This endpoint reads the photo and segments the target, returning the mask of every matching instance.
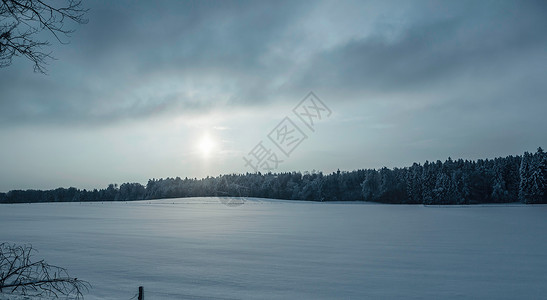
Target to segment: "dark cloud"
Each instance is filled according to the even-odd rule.
[[[456,85],[462,80],[472,79],[476,85],[489,84],[504,77],[504,72],[528,72],[519,67],[525,64],[526,68],[538,66],[546,60],[547,36],[543,33],[547,25],[546,11],[532,5],[513,5],[496,2],[486,2],[462,7],[453,15],[442,18],[435,17],[428,19],[426,14],[419,16],[415,22],[406,27],[395,37],[376,35],[350,40],[346,43],[317,55],[308,65],[307,69],[303,68],[299,81],[294,82],[294,86],[319,86],[341,91],[383,93],[406,92],[414,90],[426,91],[439,86],[450,94],[449,85]]]
[[[190,114],[206,112],[216,108],[261,105],[268,102],[298,99],[309,90],[319,90],[333,97],[338,94],[341,99],[362,99],[363,95],[372,94],[378,97],[395,93],[437,94],[439,99],[471,99],[485,101],[492,98],[492,89],[502,89],[504,94],[514,94],[519,88],[513,71],[528,79],[527,94],[538,100],[545,90],[535,77],[545,75],[547,39],[544,33],[547,26],[546,10],[543,2],[416,2],[413,7],[399,8],[404,2],[387,5],[381,2],[348,2],[337,16],[331,15],[323,2],[199,2],[188,1],[142,2],[117,1],[113,2],[91,2],[90,22],[77,30],[69,46],[54,46],[54,55],[60,59],[51,63],[49,76],[31,74],[29,64],[19,61],[9,68],[0,69],[0,123],[4,125],[25,123],[98,124],[168,114]],[[389,16],[390,11],[398,11],[398,17]],[[421,101],[409,95],[409,101]]]
[[[271,69],[260,62],[261,55],[278,40],[302,5],[260,2],[180,2],[140,3],[118,1],[113,3],[92,3],[88,24],[79,28],[69,46],[56,46],[54,54],[61,60],[52,62],[49,77],[39,77],[29,74],[27,65],[20,61],[10,68],[0,70],[0,89],[5,92],[1,101],[0,124],[33,122],[74,123],[90,124],[127,118],[143,117],[165,113],[192,113],[208,111],[218,103],[237,103],[251,102],[250,95],[257,95],[256,99],[266,99],[263,94],[256,91],[268,89],[261,81],[267,82]],[[206,91],[222,85],[229,85],[228,90],[206,95]],[[147,86],[148,92],[141,94],[135,93]],[[175,86],[164,86],[164,81],[171,81]]]

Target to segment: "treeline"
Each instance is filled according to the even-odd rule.
[[[0,193],[0,203],[53,202],[108,201],[124,201],[169,198],[219,196],[254,197],[294,200],[325,201],[368,201],[399,204],[461,204],[521,202],[529,204],[547,203],[547,154],[539,147],[536,153],[526,153],[522,156],[512,156],[474,161],[449,159],[444,162],[426,162],[422,165],[416,163],[409,167],[392,169],[384,168],[379,170],[371,169],[325,174],[321,172],[255,173],[222,175],[200,179],[178,178],[150,179],[145,187],[139,183],[110,184],[106,189],[82,190],[73,187],[45,191],[39,190],[13,190],[7,193]]]

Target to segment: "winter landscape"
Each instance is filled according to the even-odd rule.
[[[545,252],[547,245],[547,207],[517,204],[461,206],[432,206],[302,202],[248,198],[242,206],[228,207],[218,198],[187,198],[156,201],[28,204],[2,205],[0,212],[0,223],[3,241],[22,243],[31,241],[40,252],[36,255],[69,269],[71,275],[86,279],[93,285],[85,299],[130,299],[142,285],[147,299],[460,299],[542,299],[547,293],[547,256]]]
[[[193,1],[0,0],[0,300],[113,299],[547,299],[547,83],[547,2],[543,0],[456,1],[440,0]]]

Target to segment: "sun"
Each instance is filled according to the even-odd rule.
[[[198,144],[198,146],[199,150],[203,156],[208,156],[212,153],[216,146],[214,139],[210,136],[206,134],[201,137],[201,138]]]

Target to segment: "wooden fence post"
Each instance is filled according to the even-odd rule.
[[[138,300],[144,300],[144,295],[143,286],[139,286],[139,289]]]

